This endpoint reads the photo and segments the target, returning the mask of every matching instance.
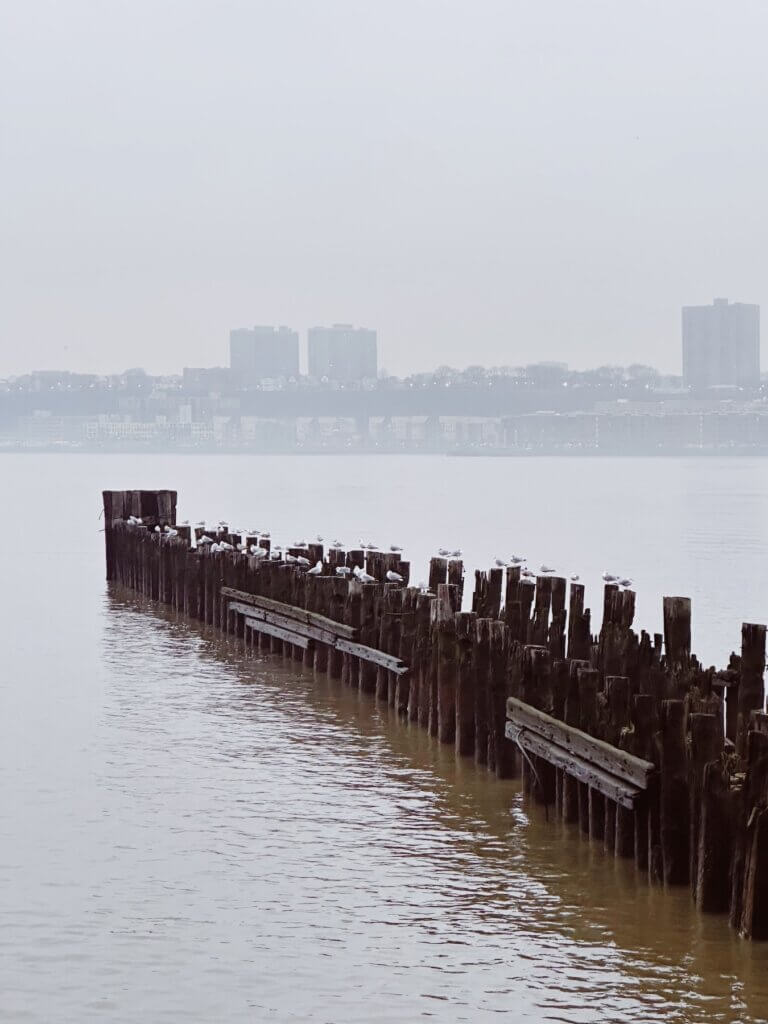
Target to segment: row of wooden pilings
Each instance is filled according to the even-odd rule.
[[[529,583],[516,567],[475,572],[472,611],[463,611],[464,572],[460,561],[432,558],[427,590],[409,586],[410,567],[397,552],[325,550],[320,543],[284,552],[323,564],[322,575],[312,575],[294,562],[247,554],[252,544],[270,552],[270,540],[176,525],[176,492],[104,492],[108,578],[198,620],[243,637],[247,646],[286,655],[389,703],[408,719],[503,779],[522,773],[524,790],[615,856],[630,859],[653,884],[688,885],[700,910],[728,913],[732,926],[745,936],[768,939],[768,716],[764,714],[765,625],[743,625],[740,650],[722,670],[703,667],[691,651],[691,605],[685,597],[663,599],[663,635],[634,631],[635,593],[606,585],[601,630],[593,636],[583,585],[547,575]],[[561,760],[526,753],[506,736],[509,697],[653,766],[647,788],[628,806],[583,781]],[[232,594],[308,613],[308,621],[329,623],[315,635],[331,638],[334,623],[368,653],[362,657],[320,640],[291,641],[293,634],[273,626],[270,634],[232,608]],[[366,583],[336,573],[337,567],[358,565],[380,582],[390,569],[404,578],[400,583]],[[205,534],[234,548],[212,554],[202,541]]]

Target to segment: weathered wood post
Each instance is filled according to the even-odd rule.
[[[474,754],[475,740],[475,716],[476,682],[474,653],[475,647],[477,618],[475,612],[459,612],[456,617],[457,696],[456,703],[456,753],[463,756],[470,756]]]
[[[763,711],[765,699],[764,688],[764,674],[766,654],[766,625],[744,623],[742,627],[742,645],[740,678],[738,688],[738,717],[736,747],[738,753],[743,756],[746,752],[746,739],[749,728],[750,716],[753,710]]]
[[[476,681],[474,705],[475,737],[475,760],[477,764],[488,764],[490,686],[491,664],[491,636],[492,620],[488,618],[476,618],[475,651],[475,677]]]
[[[684,722],[684,701],[675,699],[662,701],[661,729],[658,737],[661,775],[660,804],[660,831],[663,877],[665,885],[684,884],[689,881],[689,803]]]
[[[437,736],[440,741],[446,743],[454,743],[456,730],[456,700],[457,678],[456,641],[456,622],[455,615],[458,610],[459,592],[455,585],[440,583],[438,587],[434,610],[433,624],[437,632]]]

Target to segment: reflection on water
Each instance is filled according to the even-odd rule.
[[[633,869],[523,802],[516,782],[497,782],[373,700],[270,654],[246,658],[237,640],[220,637],[117,591],[103,596],[101,542],[95,515],[74,531],[71,551],[47,541],[10,558],[13,585],[0,590],[0,621],[12,625],[0,682],[0,772],[0,880],[4,927],[0,933],[0,1020],[409,1022],[424,1017],[475,1023],[503,1012],[528,1021],[753,1022],[768,1020],[768,946],[739,942],[722,918],[697,915],[687,890],[664,892],[640,882]]]

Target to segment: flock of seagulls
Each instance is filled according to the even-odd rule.
[[[202,534],[196,543],[210,553],[237,551],[257,559],[281,560],[305,570],[309,576],[322,576],[325,567],[322,558],[313,562],[303,554],[294,554],[278,546],[269,549],[269,543],[265,546],[258,542],[271,540],[271,532],[252,529],[247,531],[235,530],[233,536],[246,537],[234,545],[223,538],[225,534],[229,535],[229,524],[222,520],[217,524],[216,529]],[[557,568],[543,562],[536,572],[529,567],[527,557],[513,554],[509,559],[495,558],[493,563],[496,568],[519,568],[522,580],[533,582],[539,577],[551,577],[557,573]],[[354,577],[364,584],[377,582],[376,578],[359,566],[335,566],[335,575],[344,578]],[[601,575],[604,583],[626,589],[633,588],[633,580],[628,577],[605,571]],[[460,560],[463,554],[461,549],[438,548],[438,555],[449,560]],[[178,529],[167,525],[162,528],[158,525],[154,527],[154,532],[167,539],[179,536]],[[384,573],[387,583],[404,583],[404,576],[391,568]],[[376,552],[382,550],[377,544],[360,540],[358,547],[362,552]],[[335,551],[345,550],[346,546],[337,538],[328,547]],[[297,540],[292,546],[294,550],[310,548],[305,540]],[[404,550],[401,545],[393,544],[389,546],[389,553],[398,554]],[[142,518],[131,515],[127,521],[133,525],[143,525]],[[419,582],[418,587],[422,594],[428,593],[427,583]],[[200,532],[206,529],[205,520],[194,524]],[[574,573],[569,576],[570,582],[579,582],[580,576]],[[316,543],[323,544],[323,536],[317,534]],[[190,521],[186,520],[179,525],[188,527]],[[216,540],[208,534],[216,532]]]
[[[521,568],[521,578],[528,581],[533,581],[542,576],[547,577],[557,573],[557,569],[545,563],[541,564],[537,572],[532,570],[527,566],[527,560],[524,556],[514,555],[508,559],[496,558],[493,565],[498,568]],[[628,577],[615,574],[604,571],[601,579],[608,584],[613,584],[624,589],[630,589],[633,585],[633,580]],[[574,573],[569,575],[570,582],[579,582],[581,578],[579,574]]]

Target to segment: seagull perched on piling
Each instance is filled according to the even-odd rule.
[[[322,560],[318,560],[314,566],[308,570],[308,575],[314,575],[318,576],[322,574],[323,570],[323,564]]]
[[[234,550],[233,545],[222,540],[219,544],[219,551],[229,551]]]
[[[336,575],[346,577],[352,573],[352,569],[347,566],[338,566],[335,571]]]
[[[456,549],[450,553],[450,559],[461,559],[463,553],[461,549]]]
[[[534,572],[526,568],[521,571],[521,576],[526,579],[535,579],[536,575]]]
[[[618,583],[619,577],[615,575],[611,574],[607,572],[603,572],[602,577],[603,581],[607,583]]]
[[[633,581],[627,578],[623,578],[618,580],[619,586],[625,588],[629,588],[633,585]]]
[[[552,574],[556,571],[555,568],[547,566],[545,563],[540,566],[539,572],[546,575]]]
[[[518,566],[524,564],[526,560],[523,556],[512,555],[510,559],[510,564],[514,566]]]
[[[267,531],[259,535],[264,539],[269,539],[271,536],[271,532]]]
[[[208,535],[203,535],[198,542],[198,546],[201,545],[210,545],[214,543],[212,539]]]
[[[506,567],[506,562],[499,558],[497,558],[493,561],[495,561],[495,566],[499,568],[503,568]]]
[[[306,557],[302,556],[298,556],[295,561],[301,566],[307,568],[312,564]]]
[[[322,536],[318,534],[316,537],[316,539],[317,543],[322,544],[323,542],[323,538]]]
[[[404,577],[400,574],[389,569],[386,573],[386,578],[388,582],[395,583],[400,583],[404,581]]]
[[[338,550],[343,549],[344,547],[343,543],[338,540],[334,540],[332,544],[331,545],[332,548]]]
[[[444,548],[440,548],[438,551],[438,555],[442,557],[448,557],[450,553],[449,552],[448,550]]]
[[[365,583],[374,583],[376,582],[375,578],[357,566],[354,566],[353,573],[360,582]]]
[[[265,549],[258,546],[252,544],[249,550],[251,555],[256,558],[262,558],[266,557],[268,553]]]
[[[297,558],[291,554],[290,553],[286,553],[285,557],[285,561],[289,563],[295,563],[297,562]]]
[[[394,544],[389,547],[390,552],[395,553],[399,553],[403,551],[403,547]]]
[[[178,536],[178,530],[169,528],[166,528],[166,536],[170,538]]]
[[[572,574],[569,579],[573,582],[577,582],[580,580],[580,576],[577,574]]]

